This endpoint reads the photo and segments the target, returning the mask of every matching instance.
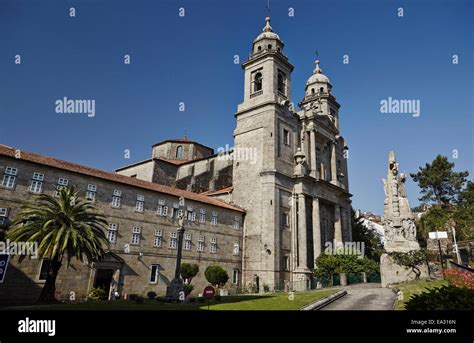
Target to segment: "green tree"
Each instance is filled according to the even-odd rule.
[[[184,280],[186,284],[190,284],[192,280],[197,274],[199,271],[199,266],[195,264],[186,263],[182,263],[181,266],[181,276]]]
[[[459,201],[461,190],[466,182],[466,178],[469,174],[468,171],[454,172],[453,169],[455,164],[449,162],[447,157],[439,155],[430,163],[432,164],[426,163],[425,167],[419,167],[419,172],[410,174],[414,181],[417,182],[421,190],[421,196],[419,200],[426,204],[435,202],[438,205],[447,205],[451,203]]]
[[[355,242],[364,242],[365,256],[378,262],[380,258],[384,251],[380,236],[377,232],[366,227],[363,223],[363,217],[357,217],[356,212],[352,209],[351,225],[352,227],[352,240]]]
[[[453,221],[453,225],[456,229],[457,239],[460,241],[474,239],[474,184],[472,181],[468,181],[465,188],[459,193],[459,200],[457,203],[450,206],[442,206],[436,205],[429,208],[416,222],[418,239],[422,246],[426,246],[426,241],[428,237],[428,232],[439,230],[450,229],[450,227],[447,228],[448,221]]]
[[[107,222],[104,215],[100,214],[97,209],[89,202],[80,198],[73,188],[62,188],[57,197],[41,194],[35,202],[24,204],[7,233],[7,238],[14,242],[26,242],[37,243],[39,256],[50,260],[49,268],[46,280],[39,299],[40,302],[55,301],[56,278],[65,258],[68,267],[73,257],[82,262],[86,257],[89,262],[97,261],[104,254],[104,246],[108,246],[108,241],[104,232],[107,226]]]
[[[206,268],[205,273],[204,273],[207,280],[210,284],[218,286],[223,286],[228,281],[229,277],[226,271],[221,267],[217,265],[211,265]]]

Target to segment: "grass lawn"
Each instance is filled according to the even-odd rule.
[[[395,285],[396,288],[400,289],[403,293],[403,299],[398,301],[395,307],[396,310],[405,310],[405,303],[410,299],[411,295],[421,293],[428,289],[436,287],[447,284],[447,281],[443,280],[439,280],[429,281],[425,279],[414,281]]]
[[[222,297],[220,301],[211,300],[209,310],[298,310],[299,308],[336,293],[340,289],[326,289],[321,290],[298,292],[294,292],[294,299],[290,301],[288,293],[283,292],[277,293],[228,296]],[[73,304],[62,304],[35,306],[20,306],[8,309],[31,310],[207,310],[207,303],[191,302],[175,304],[167,303],[162,303],[152,300],[147,300],[142,304],[138,304],[134,302],[125,300],[107,301],[90,301]]]

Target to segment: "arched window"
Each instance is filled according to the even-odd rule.
[[[270,43],[268,46],[269,51],[270,50],[272,49],[272,45]]]
[[[278,88],[277,88],[280,93],[285,94],[285,78],[283,74],[284,73],[279,72],[278,75]]]
[[[320,89],[320,93],[323,93],[324,91],[324,87],[321,87]]]
[[[261,51],[261,46],[258,46],[257,50],[260,51]]]
[[[256,92],[262,90],[262,74],[259,72],[255,74],[254,83],[254,92]]]
[[[313,87],[311,90],[311,94],[315,95],[313,94],[315,94],[315,90]]]
[[[176,150],[176,158],[178,159],[182,159],[183,157],[183,146],[179,145]]]

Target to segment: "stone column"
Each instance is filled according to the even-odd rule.
[[[337,176],[337,161],[336,150],[336,146],[335,142],[332,142],[331,145],[332,150],[331,157],[331,183],[336,184],[338,183]]]
[[[298,244],[298,231],[297,208],[298,196],[295,192],[292,195],[291,219],[291,270],[293,270],[297,267],[298,263],[298,248],[297,250]]]
[[[345,208],[345,220],[347,227],[346,226],[347,234],[347,239],[348,241],[352,241],[352,220],[351,215],[352,215],[351,211],[351,207],[350,206]]]
[[[306,209],[305,198],[304,194],[299,194],[298,197],[298,256],[298,266],[300,267],[307,268],[307,237],[306,214]]]
[[[316,197],[314,197],[312,203],[313,209],[312,213],[313,231],[313,254],[315,260],[321,253],[321,229],[320,220],[319,199]]]
[[[336,241],[336,245],[343,242],[342,232],[341,213],[340,207],[339,204],[335,204],[334,209],[334,222],[335,220],[334,229],[334,240]]]
[[[313,128],[310,132],[310,147],[311,159],[310,157],[311,163],[311,171],[310,175],[315,178],[319,177],[318,176],[317,167],[316,161],[317,163],[316,156],[316,144],[315,131]]]

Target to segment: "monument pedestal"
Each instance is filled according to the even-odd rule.
[[[306,267],[297,267],[293,272],[293,290],[296,291],[303,291],[309,289],[310,282],[311,276],[312,278],[312,273],[310,269]]]
[[[410,281],[414,280],[416,276],[415,272],[411,268],[407,268],[399,265],[394,262],[392,257],[387,254],[382,254],[380,261],[381,285],[383,287],[387,287],[388,285]],[[428,269],[426,263],[421,265],[417,266],[421,273],[419,278],[426,278],[429,276]]]

